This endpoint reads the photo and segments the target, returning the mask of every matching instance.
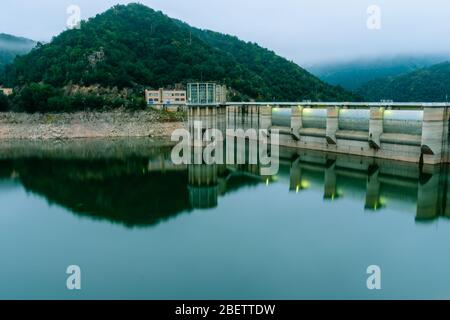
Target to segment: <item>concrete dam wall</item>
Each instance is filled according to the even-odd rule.
[[[190,111],[190,115],[198,114],[197,121],[213,116],[216,120],[207,123],[219,123],[221,127],[229,129],[265,129],[273,133],[276,129],[280,134],[279,144],[282,146],[356,155],[426,164],[436,164],[449,162],[448,138],[449,134],[449,104],[443,103],[331,103],[230,103],[220,106],[190,106],[195,112]],[[221,111],[213,110],[218,107]]]

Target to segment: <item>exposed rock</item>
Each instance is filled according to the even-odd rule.
[[[125,111],[99,112],[87,112],[47,114],[5,113],[0,113],[0,139],[59,139],[82,138],[123,137],[169,137],[175,129],[181,128],[185,128],[185,124],[180,118],[150,110],[146,111],[131,112]]]

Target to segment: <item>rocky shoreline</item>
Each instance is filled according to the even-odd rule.
[[[175,129],[181,128],[185,128],[184,114],[170,114],[166,112],[161,112],[153,110],[137,111],[133,112],[122,110],[118,111],[100,112],[85,112],[41,114],[14,113],[10,112],[4,113],[0,113],[0,140],[13,139],[26,139],[37,140],[60,139],[93,138],[134,137],[149,137],[153,138],[164,137],[169,137]]]
[[[141,137],[110,137],[106,138],[90,138],[68,139],[49,139],[45,140],[39,139],[34,140],[24,139],[0,140],[0,161],[30,158],[62,159],[71,160],[116,159],[114,160],[125,159],[128,157],[147,158],[152,159],[161,157],[161,152],[173,147],[175,143],[166,137],[155,138]]]

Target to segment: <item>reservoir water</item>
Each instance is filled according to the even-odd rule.
[[[409,298],[450,299],[450,208],[447,203],[448,170],[446,166],[425,167],[413,164],[295,150],[282,150],[278,175],[262,177],[256,165],[204,165],[174,166],[170,159],[171,147],[164,143],[145,139],[128,140],[87,140],[44,142],[2,142],[0,150],[0,298],[5,299],[353,299],[402,299]],[[75,264],[81,268],[81,290],[68,290],[66,268]],[[369,290],[367,268],[373,264],[381,268],[381,290]]]

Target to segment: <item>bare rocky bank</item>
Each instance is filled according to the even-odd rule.
[[[54,113],[50,114],[4,113],[0,113],[0,139],[30,139],[34,140],[39,139],[64,139],[87,138],[128,137],[169,137],[174,129],[185,128],[184,118],[184,114],[172,114],[151,110],[130,112],[130,111],[118,110],[120,111],[99,112]]]

